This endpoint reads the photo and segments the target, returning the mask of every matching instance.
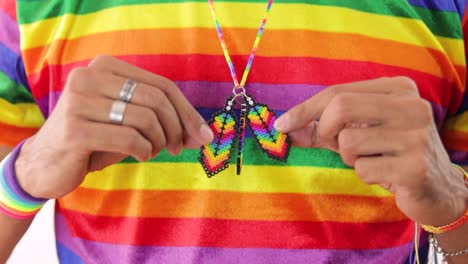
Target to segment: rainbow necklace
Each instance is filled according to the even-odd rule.
[[[263,33],[269,12],[274,0],[269,0],[267,5],[266,12],[259,27],[256,38],[240,83],[237,78],[235,69],[228,51],[220,25],[219,21],[216,16],[212,0],[208,0],[210,9],[216,28],[225,59],[229,67],[234,85],[233,91],[233,96],[226,99],[224,108],[215,113],[208,123],[214,134],[214,139],[212,143],[201,147],[200,151],[199,160],[209,178],[224,170],[229,166],[230,159],[233,147],[237,139],[237,175],[240,175],[243,161],[243,152],[245,140],[246,125],[250,128],[254,137],[262,150],[269,157],[273,159],[286,162],[291,145],[290,137],[286,134],[278,132],[274,128],[274,123],[276,119],[276,115],[267,105],[257,103],[252,97],[248,95],[245,88],[246,80],[251,68],[256,51]],[[238,120],[233,108],[238,101],[240,105],[240,116]]]

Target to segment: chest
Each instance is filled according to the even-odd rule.
[[[311,96],[330,85],[385,76],[408,76],[416,81],[423,96],[442,109],[441,116],[445,113],[464,85],[464,66],[463,43],[461,36],[458,13],[425,8],[423,4],[414,5],[409,1],[315,1],[277,1],[273,4],[260,45],[248,79],[248,86],[257,87],[251,91],[254,96],[280,110],[284,110]],[[184,2],[146,1],[137,4],[132,1],[71,1],[64,5],[62,1],[36,1],[28,4],[19,4],[23,53],[26,70],[35,97],[39,99],[54,92],[59,94],[63,89],[68,73],[73,67],[85,65],[97,55],[109,54],[176,81],[198,107],[217,107],[202,98],[223,96],[231,89],[216,89],[220,87],[232,87],[231,77],[221,49],[207,1]],[[261,20],[265,12],[266,2],[215,2],[215,9],[238,76],[242,75]],[[290,99],[287,103],[277,104],[278,96],[270,97],[271,91],[279,91]],[[34,9],[42,12],[32,13]]]

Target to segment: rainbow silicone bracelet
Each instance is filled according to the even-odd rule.
[[[15,164],[17,158],[24,143],[23,140],[0,164],[0,213],[16,219],[29,219],[35,216],[47,201],[47,199],[40,199],[31,196],[24,191],[19,184],[16,177]]]
[[[439,227],[427,225],[421,225],[421,226],[424,230],[433,234],[439,234],[447,232],[455,229],[467,223],[468,221],[468,209],[467,207],[464,213],[460,218],[453,222],[447,225],[441,226]],[[456,167],[461,171],[463,172],[466,186],[468,189],[468,174],[461,166],[454,164],[452,164]]]

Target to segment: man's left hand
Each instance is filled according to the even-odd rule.
[[[327,148],[339,153],[344,162],[349,166],[353,167],[361,179],[368,184],[378,184],[394,194],[398,207],[410,218],[419,223],[438,226],[447,224],[459,218],[464,212],[468,195],[462,172],[452,165],[439,136],[435,123],[431,106],[429,102],[420,97],[416,84],[411,79],[404,77],[395,77],[372,80],[332,86],[304,102],[292,108],[278,119],[275,126],[278,131],[290,133],[294,144],[299,147],[316,147]]]

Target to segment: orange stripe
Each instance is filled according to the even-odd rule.
[[[345,222],[387,222],[403,220],[407,218],[397,209],[393,197],[365,197],[346,195],[308,195],[284,193],[278,194],[243,193],[233,192],[211,191],[102,191],[91,189],[79,188],[59,201],[60,207],[93,215],[118,217],[203,218],[256,220],[324,221]]]
[[[0,145],[8,146],[13,147],[15,146],[23,140],[34,135],[38,130],[38,128],[36,128],[18,127],[6,124],[0,123]]]
[[[257,54],[263,56],[285,56],[316,57],[347,60],[368,61],[408,68],[432,74],[436,76],[453,78],[456,71],[446,55],[438,51],[392,41],[374,39],[359,35],[310,31],[286,30],[271,30],[265,35]],[[191,29],[167,29],[145,30],[122,31],[102,33],[71,40],[57,40],[49,46],[41,47],[25,50],[23,56],[29,74],[35,73],[48,65],[66,64],[92,58],[100,54],[120,55],[137,54],[222,54],[216,32],[211,29],[193,28]],[[224,31],[228,47],[232,54],[249,54],[255,35],[255,30],[229,28]],[[360,47],[357,53],[355,47]]]

